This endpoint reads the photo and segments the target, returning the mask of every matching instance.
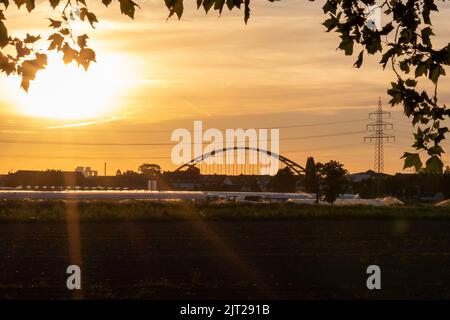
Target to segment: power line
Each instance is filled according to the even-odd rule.
[[[128,143],[106,142],[80,142],[76,141],[72,142],[56,141],[49,141],[27,140],[16,140],[0,139],[0,144],[18,144],[41,145],[61,145],[84,146],[174,146],[175,142],[169,143]],[[331,137],[350,135],[363,133],[366,131],[353,131],[349,132],[343,132],[332,134],[302,136],[282,138],[278,139],[281,141],[288,140],[296,140],[309,139]],[[250,141],[245,140],[243,141],[226,142],[226,144],[236,143],[234,144],[242,143],[246,143],[267,141],[269,140],[262,140]],[[208,144],[203,142],[199,143],[193,143],[183,143],[188,145],[203,144]]]
[[[361,131],[343,132],[339,133],[322,135],[316,135],[299,137],[281,138],[279,139],[282,140],[293,140],[304,139],[317,138],[332,137],[341,136],[359,134],[367,132],[363,130]]]
[[[120,157],[102,156],[104,157],[96,156],[85,156],[87,157],[79,156],[70,156],[50,155],[46,156],[36,155],[26,155],[20,154],[18,155],[10,154],[8,155],[2,155],[2,158],[22,158],[31,159],[29,158],[38,159],[62,159],[85,160],[102,160],[106,159],[111,160],[131,160],[136,159],[134,160],[149,159],[172,159],[168,156],[147,156],[125,157]]]
[[[40,131],[51,131],[60,129],[77,131],[102,133],[103,132],[134,133],[168,133],[173,132],[173,130],[165,129],[116,129],[118,130],[110,129],[85,129],[81,126],[77,127],[62,127],[52,128],[30,127],[24,127],[8,126],[6,127],[1,127],[0,130],[9,130]],[[324,122],[308,123],[288,125],[280,126],[258,127],[252,128],[257,130],[262,129],[285,129],[306,127],[323,126],[341,124],[363,121],[368,120],[364,118],[359,119],[355,119],[336,121]],[[224,131],[230,128],[218,128],[219,130]],[[206,128],[202,130],[208,130]]]
[[[308,152],[314,151],[329,150],[338,149],[340,150],[344,148],[354,148],[355,146],[354,142],[350,144],[336,145],[332,146],[315,148],[301,149],[291,149],[285,150],[281,153],[289,153]],[[356,144],[359,148],[365,144],[360,143],[362,144]]]

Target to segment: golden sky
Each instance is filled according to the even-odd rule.
[[[389,70],[383,71],[378,62],[379,56],[366,59],[362,69],[351,68],[356,57],[346,57],[336,49],[339,41],[336,34],[324,32],[321,1],[315,2],[293,0],[276,2],[253,1],[250,22],[245,26],[241,11],[225,12],[220,17],[213,11],[206,15],[195,8],[195,1],[185,1],[185,12],[180,22],[175,18],[165,21],[168,13],[162,0],[139,1],[140,7],[134,21],[120,14],[118,5],[114,4],[107,9],[93,1],[88,2],[90,10],[96,13],[99,20],[96,30],[89,30],[90,45],[97,53],[97,61],[87,73],[74,66],[64,66],[57,57],[51,57],[48,70],[39,72],[27,95],[21,90],[16,79],[0,78],[0,173],[22,169],[56,169],[71,170],[78,166],[90,166],[102,171],[104,161],[108,162],[108,174],[113,174],[118,170],[135,169],[143,162],[159,163],[166,170],[176,167],[170,161],[171,146],[111,145],[137,143],[170,143],[170,132],[178,127],[192,130],[193,120],[203,120],[205,128],[271,127],[310,124],[320,125],[280,129],[280,151],[287,157],[304,165],[307,156],[314,156],[317,161],[339,160],[353,173],[373,168],[373,146],[362,143],[369,112],[374,111],[380,96],[386,110],[391,111],[397,140],[385,148],[385,171],[392,173],[402,171],[401,155],[412,142],[411,127],[399,107],[390,109],[386,91],[393,76]],[[7,25],[13,35],[23,35],[27,32],[49,34],[47,17],[58,18],[58,11],[52,11],[47,3],[40,1],[31,16],[10,6],[7,12]],[[445,45],[450,40],[450,8],[447,4],[434,18],[437,45]],[[450,81],[444,78],[440,86],[442,103],[450,103]],[[304,137],[294,140],[282,140],[290,137]],[[75,123],[84,126],[67,127]],[[323,138],[304,138],[319,135]]]

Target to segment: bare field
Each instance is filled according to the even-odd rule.
[[[117,298],[160,299],[257,299],[376,298],[450,298],[450,220],[345,219],[312,219],[200,220],[172,220],[149,221],[70,222],[58,221],[20,222],[0,222],[0,295],[1,299],[20,298],[52,299],[88,298],[99,299]],[[72,263],[80,263],[82,270],[82,291],[74,293],[66,289],[66,267]],[[380,265],[382,272],[382,291],[370,291],[366,289],[366,267],[371,264]]]

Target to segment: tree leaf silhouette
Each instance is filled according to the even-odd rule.
[[[21,87],[27,92],[29,88],[30,81],[35,79],[36,73],[40,70],[45,68],[47,64],[47,55],[43,54],[36,54],[36,58],[32,60],[25,60],[18,68],[18,72],[22,77]]]
[[[58,33],[53,33],[55,34],[50,35],[48,39],[49,40],[51,41],[50,45],[48,49],[48,50],[52,50],[57,49],[57,51],[61,51],[62,46],[64,39],[65,38]]]
[[[76,57],[78,53],[77,51],[70,47],[68,43],[66,42],[62,48],[63,56],[63,60],[65,64],[68,64],[72,62]]]
[[[140,8],[139,7],[134,1],[130,0],[119,0],[121,13],[126,15],[133,19],[134,19],[135,9],[136,7]]]
[[[8,37],[8,32],[6,27],[3,22],[3,21],[0,20],[0,47],[2,48],[6,46],[9,42]]]

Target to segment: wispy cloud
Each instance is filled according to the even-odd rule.
[[[67,128],[82,127],[95,125],[107,123],[117,121],[121,119],[120,117],[113,117],[111,118],[98,120],[79,122],[73,123],[69,123],[60,125],[48,126],[44,128],[46,129],[58,129]]]

